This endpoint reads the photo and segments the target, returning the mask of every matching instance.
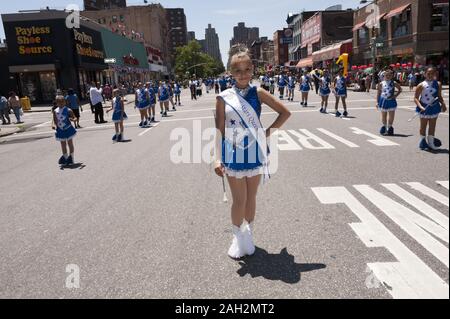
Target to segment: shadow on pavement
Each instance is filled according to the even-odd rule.
[[[394,134],[392,135],[386,135],[386,137],[401,137],[405,138],[410,137],[415,135],[408,134],[410,135],[398,134]]]
[[[261,277],[261,276],[269,280],[275,280],[284,282],[290,284],[298,283],[301,279],[301,273],[327,268],[325,264],[299,264],[295,263],[293,254],[292,256],[287,252],[287,248],[282,249],[279,254],[270,254],[265,250],[260,248],[256,248],[256,253],[252,256],[243,258],[238,262],[241,267],[237,272],[241,277],[250,274],[252,278]]]
[[[434,154],[449,154],[449,150],[447,149],[430,150],[428,150],[430,149],[426,150],[428,152]]]
[[[77,164],[69,165],[65,165],[60,167],[61,170],[69,169],[72,170],[76,169],[80,169],[80,170],[86,167],[87,166],[82,163],[75,163]]]

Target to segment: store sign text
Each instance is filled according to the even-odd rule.
[[[50,35],[51,31],[50,27],[15,27],[16,34],[19,54],[21,55],[40,54],[51,54],[53,51],[52,46],[41,45],[43,41],[41,35]]]

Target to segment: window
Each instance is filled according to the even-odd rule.
[[[387,20],[383,19],[380,19],[379,24],[380,22],[380,27],[378,37],[381,40],[386,40],[387,38]]]
[[[117,23],[117,16],[113,15],[112,17],[112,21],[113,23]]]
[[[448,31],[449,29],[449,7],[448,3],[434,3],[436,4],[432,4],[431,13],[432,11],[430,23],[430,27],[431,31]]]
[[[408,9],[404,11],[399,15],[392,17],[392,37],[395,38],[405,36],[411,33],[411,10],[409,7]]]
[[[358,43],[359,45],[363,45],[368,43],[368,29],[365,27],[363,27],[358,30]]]
[[[120,22],[124,22],[125,20],[124,16],[122,15],[120,15]]]

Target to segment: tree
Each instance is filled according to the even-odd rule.
[[[198,77],[203,78],[217,75],[224,72],[225,70],[223,63],[202,52],[200,44],[196,40],[192,40],[187,45],[176,49],[175,71],[178,79],[190,78],[194,75]]]

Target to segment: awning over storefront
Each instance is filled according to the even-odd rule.
[[[149,62],[149,67],[150,71],[155,72],[160,72],[165,73],[167,72],[167,68],[166,66],[150,63]]]
[[[338,58],[342,53],[343,46],[352,43],[353,39],[349,39],[323,48],[321,50],[317,51],[312,54],[312,58],[313,62],[320,62],[324,61]],[[349,53],[351,52],[347,52],[345,53]]]
[[[352,30],[354,32],[358,30],[363,27],[366,23],[366,21],[362,22],[358,24],[355,25]]]
[[[302,59],[300,60],[296,67],[299,68],[312,67],[313,65],[313,61],[312,56],[304,59]]]
[[[412,4],[407,4],[392,10],[383,18],[386,19],[387,19],[400,14],[410,6]]]
[[[299,50],[300,46],[301,45],[298,45],[289,50],[289,54],[291,54],[295,53]]]
[[[19,65],[9,66],[9,69],[10,73],[16,73],[35,72],[48,71],[52,71],[56,70],[56,68],[55,64],[42,64],[38,65]]]

